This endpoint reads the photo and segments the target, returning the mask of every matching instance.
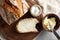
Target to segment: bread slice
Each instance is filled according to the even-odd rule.
[[[38,30],[36,28],[36,24],[39,23],[37,19],[35,18],[28,18],[20,20],[16,26],[16,30],[20,33],[24,33],[33,32],[38,32]]]
[[[20,18],[23,14],[23,6],[21,0],[16,0],[16,1],[18,5],[17,7],[19,8],[20,12]]]
[[[24,14],[28,12],[26,11],[28,11],[30,7],[27,2],[26,0],[21,0],[22,4],[23,4],[23,8]]]

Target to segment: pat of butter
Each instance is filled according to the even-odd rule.
[[[48,18],[46,17],[43,22],[43,23],[48,30],[50,30],[50,28],[48,22],[49,21],[53,28],[55,27],[56,23],[56,22],[54,17],[50,18]]]

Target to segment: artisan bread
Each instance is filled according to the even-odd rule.
[[[21,1],[17,0],[16,0],[17,4],[17,6],[13,5],[9,0],[5,0],[4,4],[3,2],[3,7],[8,11],[13,14],[16,18],[16,20],[23,16],[24,14],[23,15],[22,5]]]

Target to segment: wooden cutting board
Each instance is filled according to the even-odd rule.
[[[15,27],[18,21],[24,18],[28,18],[33,17],[28,13],[26,14],[20,19],[16,22],[10,25],[8,25],[1,17],[0,20],[0,30],[6,39],[7,40],[33,40],[35,36],[36,37],[39,33],[40,32],[36,33],[26,33],[24,34],[16,32]],[[40,28],[39,31],[43,30],[42,29],[41,26],[38,27]],[[28,15],[29,15],[29,16],[28,17]]]

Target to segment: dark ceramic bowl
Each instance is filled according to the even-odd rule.
[[[56,20],[55,19],[56,23],[56,24],[54,28],[56,31],[58,29],[60,25],[60,21],[58,16],[55,14],[49,13],[51,14],[48,14],[44,17],[42,21],[42,25],[45,30],[49,31],[51,31],[47,29],[43,24],[43,20],[47,17],[49,18],[54,17]]]

